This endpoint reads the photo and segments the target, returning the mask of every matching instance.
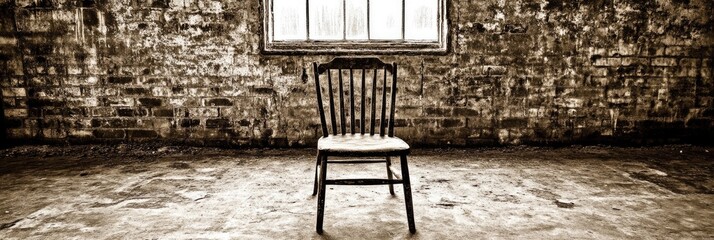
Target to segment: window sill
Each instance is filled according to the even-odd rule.
[[[262,50],[263,54],[288,55],[303,55],[336,54],[365,55],[374,55],[411,54],[416,55],[425,54],[442,55],[447,53],[447,48],[445,44],[436,42],[350,42],[338,42],[314,41],[302,42],[282,42],[264,43]]]

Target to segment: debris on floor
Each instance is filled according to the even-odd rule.
[[[16,220],[8,223],[4,223],[0,224],[0,230],[1,230],[12,227],[13,226],[17,223],[23,219],[18,219]]]
[[[575,205],[575,203],[570,201],[564,200],[555,200],[554,203],[558,206],[556,207],[563,208],[573,208]]]

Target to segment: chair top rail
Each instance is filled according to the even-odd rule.
[[[318,74],[322,74],[331,69],[386,69],[390,74],[393,73],[393,65],[383,62],[379,59],[375,57],[337,57],[327,63],[319,64],[318,67]]]

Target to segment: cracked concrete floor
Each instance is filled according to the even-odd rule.
[[[314,233],[316,201],[311,195],[315,150],[239,150],[203,149],[192,151],[177,147],[135,148],[123,146],[69,146],[68,147],[24,146],[0,151],[0,239],[346,239],[471,239],[478,238],[575,239],[590,238],[607,239],[714,238],[714,159],[708,148],[684,145],[640,148],[587,147],[549,148],[522,147],[462,150],[414,150],[410,160],[417,234],[408,234],[401,186],[396,186],[396,196],[389,195],[387,186],[332,186],[327,190],[324,235]],[[382,177],[387,175],[383,165],[331,165],[327,177]]]

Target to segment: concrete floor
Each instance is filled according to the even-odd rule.
[[[397,197],[390,197],[387,186],[334,186],[327,189],[325,234],[319,235],[314,232],[316,198],[311,196],[314,150],[230,150],[166,147],[121,146],[116,147],[96,146],[51,147],[29,146],[0,150],[0,239],[366,239],[472,239],[476,238],[571,239],[593,238],[606,239],[714,238],[714,158],[708,147],[674,146],[642,148],[577,147],[551,149],[526,147],[462,150],[415,150],[410,161],[417,231],[414,235],[408,233],[401,186],[397,187]],[[382,165],[341,165],[330,168],[329,177],[384,177],[386,171]]]

